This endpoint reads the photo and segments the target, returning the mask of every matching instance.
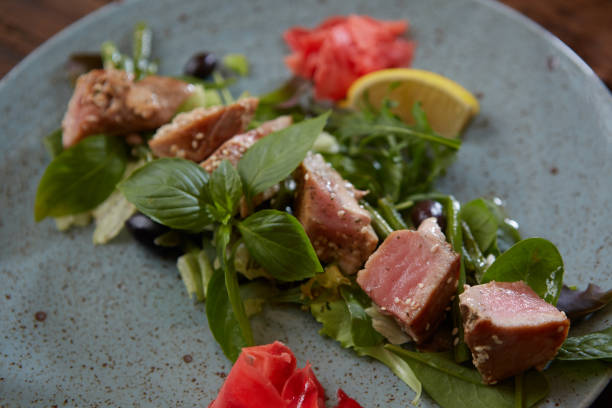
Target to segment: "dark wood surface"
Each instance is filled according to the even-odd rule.
[[[569,46],[591,66],[608,87],[612,90],[612,0],[500,0],[504,3],[516,9],[549,30]],[[28,54],[50,37],[68,25],[98,8],[112,2],[114,0],[0,0],[0,78]],[[612,400],[612,387],[609,386],[591,408],[609,407]]]
[[[553,33],[578,53],[594,70],[610,89],[612,89],[612,0],[500,0],[526,15]],[[0,78],[29,53],[51,36],[78,19],[113,0],[0,0]]]

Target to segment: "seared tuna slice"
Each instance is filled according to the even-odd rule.
[[[423,343],[432,335],[445,315],[445,311],[456,291],[460,267],[460,257],[444,239],[435,218],[429,218],[422,222],[418,230],[402,230],[391,233],[376,251],[369,258],[363,270],[359,271],[357,282],[362,288],[380,308],[382,312],[392,316],[416,343]]]
[[[271,133],[281,130],[291,125],[293,119],[289,116],[282,116],[273,120],[265,122],[260,126],[245,133],[239,134],[232,137],[215,150],[213,154],[200,164],[207,172],[212,173],[223,160],[229,160],[232,165],[236,166],[242,156],[255,142]]]
[[[494,383],[522,372],[532,367],[541,370],[555,355],[567,336],[569,328],[569,320],[564,313],[542,299],[523,281],[513,282],[497,282],[493,281],[486,284],[468,287],[459,297],[464,329],[464,338],[473,355],[473,362],[486,383]]]
[[[349,274],[356,273],[376,247],[378,239],[371,225],[371,219],[369,213],[358,205],[357,200],[362,197],[365,193],[354,188],[351,183],[344,180],[330,165],[326,163],[321,155],[309,153],[297,170],[295,176],[299,185],[296,203],[296,215],[308,235],[319,258],[326,263],[336,261],[343,272]]]
[[[137,82],[133,82],[133,76],[124,71],[112,70],[94,70],[81,76],[77,81],[75,90],[62,123],[64,147],[70,147],[86,136],[98,133],[115,134],[125,134],[154,129],[168,122],[181,104],[193,91],[193,86],[179,80],[167,77],[151,76]]]
[[[178,115],[171,122],[159,128],[154,136],[148,143],[155,155],[162,157],[180,157],[199,162],[207,158],[222,144],[232,137],[244,131],[251,120],[258,105],[258,98],[245,98],[227,106],[219,106],[208,108],[200,107]]]

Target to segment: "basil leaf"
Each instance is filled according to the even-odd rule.
[[[225,274],[218,269],[213,275],[207,287],[206,313],[210,330],[214,337],[221,347],[225,355],[234,363],[238,357],[242,348],[247,346],[248,343],[243,334],[232,308],[225,285]]]
[[[492,213],[483,199],[476,199],[467,203],[462,206],[459,215],[461,219],[467,223],[471,232],[479,247],[481,252],[484,252],[495,243],[497,235],[498,225],[495,217]]]
[[[210,205],[210,199],[207,189],[209,178],[208,174],[199,166],[188,160],[173,158],[163,158],[151,162],[136,171],[127,179],[119,184],[118,188],[140,211],[157,222],[172,228],[187,230],[199,231],[212,222],[211,217],[206,208],[207,204]]]
[[[61,127],[44,137],[43,143],[52,160],[59,155],[64,150],[63,145],[62,137],[63,133]]]
[[[237,209],[242,193],[242,185],[238,173],[228,160],[223,160],[219,166],[215,169],[210,178],[209,188],[210,196],[216,208],[217,220],[221,222],[227,222],[233,216]]]
[[[467,368],[453,362],[449,353],[448,358],[445,353],[415,353],[390,344],[384,347],[393,352],[407,362],[414,371],[429,395],[443,408],[487,408],[492,407],[513,408],[515,401],[514,387],[508,382],[493,386],[482,384],[480,380],[480,376],[476,370]],[[545,377],[540,373],[533,370],[524,374],[525,378],[523,392],[527,407],[533,406],[548,394],[549,386]]]
[[[381,343],[383,338],[373,327],[371,317],[365,312],[365,308],[370,305],[371,302],[366,294],[356,288],[345,286],[340,286],[340,292],[346,304],[350,316],[351,328],[351,333],[353,340],[354,346],[375,346]]]
[[[271,276],[281,281],[297,281],[312,277],[317,273],[324,271],[309,240],[302,226],[296,218],[287,213],[275,210],[261,210],[237,224],[246,246],[253,257],[266,271]]]
[[[122,140],[116,137],[101,135],[88,137],[60,154],[49,164],[42,177],[37,190],[34,208],[35,221],[39,221],[48,216],[55,217],[80,213],[94,208],[108,197],[112,192],[124,173],[127,160],[124,144]]]
[[[312,119],[306,120],[269,135],[261,139],[248,149],[238,164],[238,170],[242,179],[248,202],[254,196],[286,178],[302,161],[325,125],[329,112]]]
[[[567,317],[572,320],[576,320],[589,314],[605,307],[608,303],[612,302],[612,290],[604,291],[598,286],[590,283],[584,291],[572,290],[565,285],[563,285],[557,304],[558,309],[566,313]]]
[[[612,359],[612,326],[607,329],[582,336],[572,337],[567,338],[557,354],[556,359],[561,360],[585,360],[608,359]]]
[[[548,240],[541,238],[530,238],[521,241],[499,256],[493,264],[487,269],[482,278],[482,283],[493,281],[510,282],[523,280],[542,298],[549,303],[555,305],[561,291],[564,268],[562,259],[557,248]]]

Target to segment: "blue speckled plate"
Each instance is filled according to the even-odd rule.
[[[279,0],[240,1],[236,0],[184,1],[141,0],[114,4],[91,15],[51,39],[4,78],[0,84],[0,110],[2,117],[0,176],[0,406],[208,406],[231,367],[209,333],[203,307],[189,302],[173,264],[155,259],[130,240],[125,232],[108,246],[96,247],[91,243],[91,227],[59,234],[50,220],[35,225],[32,212],[36,186],[48,160],[40,138],[58,126],[71,92],[62,65],[71,52],[97,49],[103,40],[112,39],[128,47],[132,25],[141,19],[150,23],[156,34],[155,54],[161,59],[161,73],[176,74],[193,51],[205,49],[218,53],[237,52],[247,54],[253,64],[252,76],[240,85],[255,94],[271,89],[289,76],[281,58],[286,52],[281,37],[282,30],[297,24],[312,26],[330,14],[363,13],[386,19],[409,18],[418,46],[414,66],[445,74],[481,97],[482,111],[465,136],[465,142],[457,161],[440,187],[464,200],[483,195],[497,195],[506,199],[509,212],[520,221],[525,236],[543,236],[558,244],[566,262],[566,282],[582,287],[593,280],[605,287],[612,287],[612,184],[612,97],[591,70],[562,43],[529,21],[497,3],[472,0],[441,1],[324,1],[304,0],[290,4]],[[309,316],[291,308],[268,310],[253,323],[258,343],[279,339],[289,344],[302,364],[309,359],[330,395],[340,386],[367,407],[406,407],[415,395],[382,365],[356,356],[317,334],[318,324]],[[611,371],[591,372],[585,380],[577,366],[562,376],[550,376],[552,391],[542,406],[585,407],[600,391]],[[579,330],[609,327],[612,308],[608,309]],[[34,319],[38,311],[47,313],[43,323]],[[435,406],[426,396],[421,407]],[[184,355],[191,355],[194,361],[184,362]]]

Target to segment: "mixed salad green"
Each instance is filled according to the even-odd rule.
[[[95,243],[105,243],[119,233],[125,221],[137,211],[168,228],[155,238],[155,246],[180,248],[177,266],[190,296],[205,303],[210,331],[227,357],[234,362],[243,347],[256,344],[249,319],[266,305],[293,304],[312,314],[321,325],[320,333],[338,341],[341,346],[384,363],[419,396],[423,389],[443,407],[530,407],[548,395],[547,372],[530,371],[494,386],[484,385],[477,371],[470,365],[470,352],[462,340],[462,327],[457,296],[453,302],[448,331],[456,327],[444,351],[420,351],[403,338],[395,321],[372,310],[372,302],[351,276],[344,276],[334,264],[322,265],[300,222],[291,214],[296,185],[291,175],[311,149],[318,151],[344,178],[368,193],[361,203],[370,213],[375,231],[381,241],[394,230],[412,228],[414,214],[423,203],[438,203],[446,225],[444,232],[453,249],[461,255],[459,294],[465,283],[475,284],[493,281],[524,281],[542,298],[554,306],[565,291],[576,316],[602,308],[611,300],[611,292],[562,290],[564,268],[560,253],[552,243],[542,238],[521,239],[517,224],[508,217],[499,198],[477,198],[462,205],[451,195],[435,191],[435,180],[445,172],[461,145],[461,140],[441,137],[432,130],[419,104],[413,107],[414,125],[405,124],[391,112],[394,102],[389,100],[379,109],[369,106],[359,113],[316,101],[307,82],[293,79],[279,89],[259,98],[259,106],[251,127],[281,115],[292,115],[295,124],[261,139],[246,152],[235,168],[226,160],[210,175],[195,163],[181,158],[155,158],[145,144],[129,145],[121,138],[102,134],[88,137],[64,151],[59,130],[44,139],[52,159],[39,183],[34,212],[37,221],[54,216],[61,227],[87,223],[92,215],[96,220]],[[249,69],[245,57],[233,54],[223,59],[223,69],[215,68],[211,81],[182,76],[200,88],[179,110],[234,102],[229,86]],[[131,71],[139,79],[156,72],[157,64],[151,60],[151,31],[141,23],[134,30],[133,57],[121,54],[112,42],[104,42],[101,53],[103,67]],[[551,367],[553,372],[567,360],[586,360],[594,373],[612,358],[612,328],[583,336],[568,338]],[[276,185],[279,192],[269,200],[255,206],[253,198]],[[238,208],[245,203],[248,216],[242,219]],[[400,337],[401,346],[388,341]]]

